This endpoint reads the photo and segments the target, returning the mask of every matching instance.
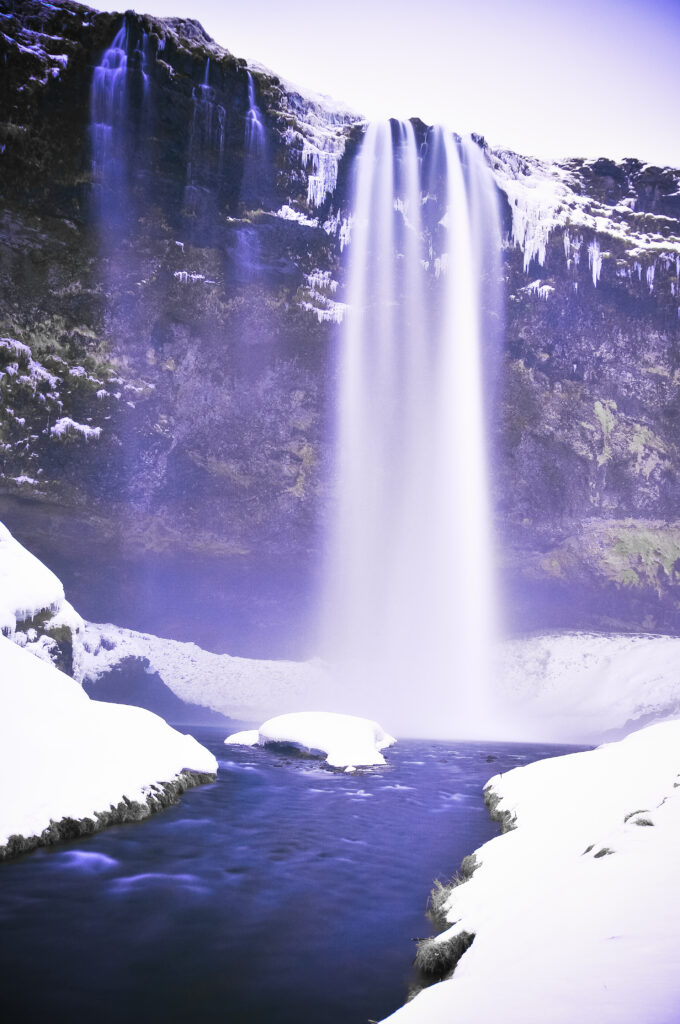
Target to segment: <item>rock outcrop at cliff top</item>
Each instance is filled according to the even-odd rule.
[[[170,543],[253,557],[272,552],[300,561],[315,553],[328,503],[329,417],[333,391],[334,348],[344,310],[344,249],[351,235],[348,191],[351,162],[363,132],[362,118],[302,95],[263,68],[249,70],[267,141],[255,160],[248,147],[249,79],[245,63],[216,44],[195,21],[100,13],[67,1],[45,5],[30,0],[0,18],[1,157],[4,191],[0,236],[0,390],[0,466],[2,490],[75,507],[103,523],[124,522],[129,541],[158,549]],[[680,627],[679,417],[680,413],[680,172],[629,161],[573,160],[551,164],[490,148],[480,139],[497,182],[504,216],[505,341],[494,398],[495,503],[517,624],[644,628],[676,632]],[[107,224],[97,203],[103,192],[93,173],[89,94],[95,67],[123,24],[146,77],[144,94],[131,88],[129,129],[120,154],[126,168],[126,215]],[[421,142],[427,128],[417,120],[413,125]]]

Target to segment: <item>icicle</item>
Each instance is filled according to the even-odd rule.
[[[588,250],[589,268],[592,272],[593,286],[597,286],[600,277],[602,265],[602,257],[598,239],[594,238],[592,242],[588,246]]]

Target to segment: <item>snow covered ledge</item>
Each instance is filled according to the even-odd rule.
[[[313,754],[325,754],[327,763],[333,767],[347,768],[385,764],[385,757],[379,752],[395,743],[395,739],[385,732],[377,722],[358,717],[328,712],[302,712],[283,715],[268,720],[258,729],[233,734],[225,740],[225,744],[258,745],[288,745]]]
[[[414,999],[387,1019],[395,1024],[482,1024],[500,1020],[505,1024],[642,1024],[668,1024],[679,1019],[680,991],[677,952],[680,942],[680,880],[680,720],[656,724],[596,750],[537,762],[490,779],[484,794],[493,816],[509,831],[482,846],[468,862],[467,878],[450,891],[440,907],[450,927],[433,941],[450,950],[449,971],[456,967],[453,976],[420,992]]]
[[[157,716],[140,708],[91,701],[75,680],[0,635],[0,775],[5,781],[0,809],[0,860],[38,847],[98,831],[107,825],[144,818],[170,804],[191,785],[212,780],[217,772],[217,759],[192,737],[178,733]]]

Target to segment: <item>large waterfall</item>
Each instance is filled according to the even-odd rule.
[[[337,515],[332,537],[324,627],[327,655],[336,668],[344,705],[376,716],[403,735],[481,736],[489,733],[491,657],[497,621],[488,474],[483,346],[492,339],[495,310],[490,309],[498,280],[500,241],[494,186],[479,146],[472,139],[460,142],[442,128],[430,128],[419,148],[411,122],[391,122],[369,125],[356,162],[350,252],[348,309],[340,357],[337,429]]]

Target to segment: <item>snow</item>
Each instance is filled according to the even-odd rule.
[[[497,184],[507,197],[512,215],[511,243],[521,248],[524,255],[524,270],[528,273],[534,259],[541,267],[545,262],[548,240],[555,229],[568,226],[590,232],[592,236],[604,235],[622,242],[626,250],[626,256],[631,262],[642,257],[649,261],[660,255],[673,258],[680,254],[680,238],[668,235],[669,225],[676,223],[663,216],[636,212],[631,208],[632,200],[626,200],[613,207],[581,192],[578,173],[556,162],[547,162],[508,151],[487,149],[486,154]],[[600,241],[593,236],[589,243],[589,263],[595,285],[599,278],[601,266]],[[565,257],[568,262],[571,258],[568,232],[564,237]]]
[[[64,589],[56,575],[18,542],[4,525],[0,522],[0,629],[4,632],[14,633],[17,622],[32,618],[43,610],[57,611],[64,602]]]
[[[45,383],[52,389],[56,389],[61,380],[51,373],[40,363],[33,359],[32,352],[29,346],[12,338],[4,337],[0,339],[0,348],[15,353],[19,362],[11,364],[4,369],[10,376],[17,376],[17,383],[27,384],[35,394],[40,383]],[[26,365],[27,372],[18,377],[21,362]]]
[[[305,284],[301,290],[302,298],[299,302],[300,307],[315,314],[319,322],[328,322],[341,323],[347,309],[347,305],[330,297],[336,293],[338,286],[338,282],[332,279],[330,272],[318,269],[309,274],[305,275]]]
[[[680,713],[680,637],[578,633],[561,633],[518,638],[504,642],[499,653],[499,660],[502,696],[507,703],[505,726],[519,739],[552,740],[556,742],[600,742],[615,733],[629,732],[650,720]]]
[[[141,709],[91,701],[77,681],[57,670],[50,661],[55,642],[33,628],[16,633],[17,623],[47,611],[51,628],[67,627],[72,631],[74,672],[81,674],[83,620],[65,599],[63,586],[57,576],[16,540],[0,522],[0,628],[10,636],[0,636],[0,774],[12,783],[4,787],[0,815],[0,848],[11,835],[34,836],[65,816],[78,819],[108,810],[125,798],[145,802],[146,787],[152,784],[171,781],[182,770],[214,773],[217,767],[214,757],[193,739],[177,733],[156,716]]]
[[[301,159],[303,167],[312,169],[308,179],[308,204],[313,207],[318,207],[323,203],[327,195],[336,189],[339,159],[342,149],[339,154],[334,146],[329,152],[325,149],[320,149],[312,142],[305,140]]]
[[[346,304],[325,299],[325,305],[315,305],[314,302],[301,302],[300,307],[305,310],[314,314],[319,323],[326,322],[341,323],[344,317],[347,308]],[[326,297],[315,295],[314,297],[317,302]]]
[[[318,228],[318,220],[307,216],[301,212],[297,211],[286,203],[275,212],[275,216],[281,219],[298,222],[304,226]]]
[[[474,942],[460,960],[452,977],[421,992],[416,998],[387,1019],[395,1024],[486,1024],[493,1019],[509,1024],[571,1024],[575,1021],[610,1024],[673,1024],[680,1006],[680,974],[677,970],[677,949],[680,942],[677,866],[680,861],[680,720],[656,724],[596,750],[537,762],[491,779],[486,792],[499,801],[495,810],[514,817],[517,828],[484,844],[475,854],[478,865],[471,879],[453,890],[444,906],[450,926],[436,941],[445,941],[464,931],[475,935]]]
[[[207,282],[205,275],[184,270],[175,271],[173,275],[180,283],[186,283],[190,282],[194,283],[198,281],[206,281],[206,283],[215,283],[213,282]]]
[[[69,417],[62,417],[49,429],[52,435],[61,437],[70,434],[79,434],[87,439],[100,437],[102,431],[102,427],[92,427],[86,424],[82,424],[75,421]]]
[[[541,279],[537,279],[519,290],[522,292],[535,295],[542,299],[547,300],[551,294],[556,289],[551,285],[542,283]]]
[[[324,689],[329,677],[319,661],[299,662],[248,659],[204,651],[195,644],[165,639],[107,624],[101,625],[86,623],[82,634],[83,642],[82,658],[77,679],[95,684],[99,678],[126,657],[148,659],[151,671],[157,672],[165,683],[181,700],[202,705],[224,714],[248,720],[272,713],[275,709],[298,710],[308,704],[313,695]]]
[[[258,745],[264,746],[271,743],[283,743],[297,747],[304,751],[325,754],[329,766],[342,768],[386,764],[385,759],[380,751],[396,743],[395,739],[387,734],[377,722],[355,716],[325,712],[299,712],[275,717],[265,722],[259,729],[233,734],[225,740],[225,744]]]
[[[351,240],[351,236],[353,220],[352,214],[348,217],[344,217],[341,212],[338,212],[326,220],[323,225],[323,228],[326,233],[337,237],[339,241],[341,253],[345,247]]]
[[[0,847],[13,835],[32,837],[66,816],[77,820],[107,811],[125,798],[144,803],[149,785],[172,781],[182,769],[215,774],[218,765],[213,755],[194,740],[171,729],[161,718],[143,709],[122,705],[106,704],[90,700],[77,682],[7,639],[0,636],[0,772],[6,781],[0,812]]]
[[[608,635],[588,633],[561,633],[507,639],[498,650],[497,697],[502,711],[498,736],[519,740],[596,743],[639,727],[644,722],[680,711],[680,638],[648,635]],[[195,644],[165,639],[111,625],[84,624],[81,632],[78,679],[94,683],[126,656],[148,660],[150,667],[180,699],[247,721],[278,713],[302,711],[310,706],[336,707],[332,669],[317,659],[306,662],[256,660],[206,652]]]

